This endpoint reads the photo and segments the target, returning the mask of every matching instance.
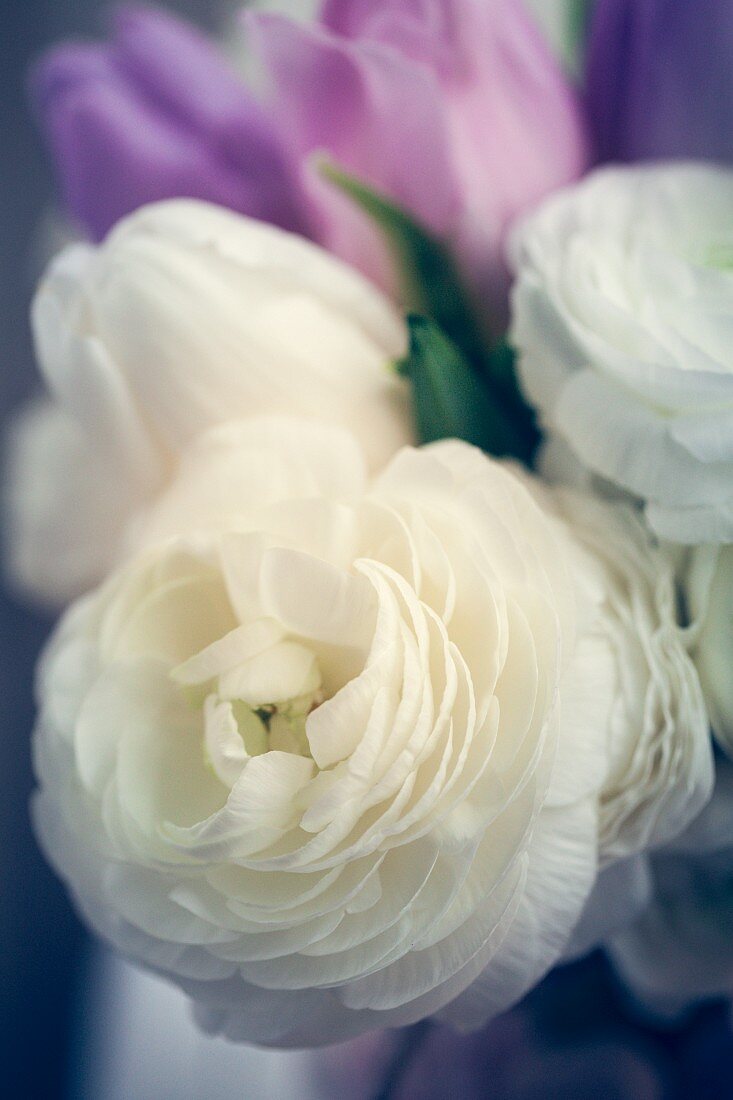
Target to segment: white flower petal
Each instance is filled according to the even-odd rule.
[[[516,228],[510,256],[517,276],[513,296],[512,342],[518,350],[522,385],[549,432],[564,441],[586,469],[635,494],[644,503],[648,521],[660,537],[687,543],[733,541],[733,425],[730,409],[733,398],[733,366],[730,305],[733,277],[720,246],[728,237],[729,210],[733,195],[733,172],[726,166],[673,162],[640,166],[603,168],[547,200]]]

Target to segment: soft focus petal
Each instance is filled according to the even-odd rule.
[[[598,878],[580,919],[574,930],[565,955],[566,960],[581,958],[597,947],[605,940],[630,926],[643,914],[650,902],[653,890],[653,883],[648,858],[638,855],[628,859],[619,861],[603,870]]]
[[[298,27],[275,17],[257,16],[253,21],[274,89],[272,103],[302,157],[321,151],[404,206],[411,214],[455,244],[467,272],[493,306],[500,304],[507,285],[500,248],[508,221],[556,187],[577,177],[585,165],[585,138],[578,108],[571,90],[536,26],[516,0],[501,0],[488,6],[475,0],[429,0],[407,4],[384,0],[374,4],[336,0],[325,6],[320,26]],[[311,179],[311,194],[324,217],[327,245],[374,274],[380,275],[371,242],[362,238],[359,221],[347,221],[342,199]]]
[[[180,201],[148,209],[122,224],[102,247],[87,280],[76,291],[95,311],[99,338],[167,448],[180,449],[205,427],[248,413],[293,414],[349,427],[362,439],[375,468],[408,437],[404,389],[387,367],[403,348],[404,333],[395,310],[360,277],[306,241],[213,207]]]
[[[181,452],[209,427],[253,416],[293,416],[352,431],[363,444],[371,469],[376,469],[412,437],[406,387],[389,366],[404,350],[405,330],[394,307],[364,278],[302,238],[215,206],[181,200],[143,209],[121,223],[101,246],[77,245],[64,250],[50,266],[33,303],[33,327],[39,365],[75,440],[73,446],[89,467],[83,498],[90,510],[83,523],[68,503],[70,462],[47,461],[49,430],[35,417],[10,446],[12,508],[8,536],[10,555],[16,563],[25,561],[23,583],[45,598],[57,588],[56,603],[94,582],[125,550],[125,529],[174,475]],[[44,528],[75,545],[88,528],[89,550],[73,561],[68,553],[46,558]],[[246,468],[237,474],[236,484],[259,482],[277,493],[275,472],[259,467],[254,440]],[[28,552],[29,531],[38,531],[38,549]],[[347,479],[356,466],[348,463],[333,474]],[[95,538],[106,544],[102,557],[91,553]],[[209,499],[212,511],[218,506],[213,487]]]
[[[549,198],[517,228],[512,250],[514,270],[512,340],[519,353],[518,366],[523,391],[539,412],[546,432],[566,442],[587,471],[638,497],[657,536],[684,543],[729,542],[733,536],[731,413],[733,382],[729,305],[733,282],[729,259],[730,207],[733,196],[733,173],[729,168],[693,161],[598,169],[579,184]]]
[[[687,3],[676,0],[597,0],[592,23],[586,74],[588,103],[599,160],[631,160],[666,157],[693,157],[730,162],[733,158],[733,133],[729,124],[733,106],[733,9],[727,0],[696,0]]]
[[[35,67],[31,87],[57,166],[66,205],[75,219],[98,239],[122,216],[149,202],[180,196],[204,199],[294,229],[302,223],[288,162],[272,120],[209,43],[195,29],[163,12],[135,7],[118,11],[113,41],[107,46],[63,45],[54,49]]]
[[[252,14],[248,21],[272,87],[272,107],[301,163],[304,184],[311,194],[319,238],[328,248],[383,282],[390,278],[381,246],[372,224],[329,184],[321,180],[310,156],[321,153],[374,188],[384,192],[435,232],[445,234],[454,222],[459,208],[459,197],[450,160],[443,108],[437,83],[429,71],[377,43],[353,43],[318,26],[301,25],[273,15]]]
[[[89,576],[102,576],[114,563],[124,515],[130,506],[124,481],[114,470],[101,469],[98,458],[72,420],[48,401],[27,407],[12,423],[6,441],[5,488],[3,514],[6,556],[5,565],[10,582],[25,594],[53,607],[66,602],[86,587]]]

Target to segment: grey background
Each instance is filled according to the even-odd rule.
[[[70,1095],[67,1081],[76,1050],[76,1037],[84,1030],[83,990],[87,941],[59,885],[43,863],[33,841],[28,818],[28,799],[32,786],[29,745],[33,719],[32,676],[36,655],[52,623],[49,618],[29,610],[4,590],[0,592],[0,1079],[4,1096],[52,1099]],[[27,65],[48,45],[66,36],[103,34],[108,5],[100,0],[0,0],[0,411],[0,429],[17,406],[37,387],[27,317],[36,272],[32,258],[39,221],[55,198],[52,175],[25,97]],[[224,0],[180,0],[167,6],[213,26],[231,4]]]

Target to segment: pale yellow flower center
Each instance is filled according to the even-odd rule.
[[[187,693],[192,704],[203,711],[203,750],[207,764],[227,787],[234,784],[248,758],[274,750],[309,757],[311,753],[306,731],[306,721],[310,713],[324,701],[321,671],[315,654],[301,643],[286,638],[216,677],[195,691]]]

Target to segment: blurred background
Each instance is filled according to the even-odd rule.
[[[76,1100],[216,1100],[228,1096],[253,1100],[311,1100],[304,1074],[321,1082],[316,1093],[365,1100],[374,1094],[375,1073],[399,1056],[398,1039],[372,1039],[322,1055],[315,1069],[302,1061],[261,1059],[242,1050],[198,1040],[190,1029],[182,998],[152,978],[135,978],[131,970],[102,956],[78,923],[63,890],[38,853],[27,816],[32,782],[29,746],[33,717],[32,679],[35,659],[52,623],[0,589],[0,1049],[0,1096]],[[733,1096],[733,1044],[727,1006],[714,1005],[699,1012],[681,1030],[667,1031],[635,1022],[604,960],[598,956],[552,975],[521,1008],[496,1022],[487,1033],[466,1041],[436,1032],[422,1037],[422,1052],[397,1095],[401,1099],[456,1096],[497,1100],[613,1100],[723,1100]],[[24,85],[29,64],[51,43],[70,36],[102,36],[108,5],[101,0],[0,0],[0,108],[3,166],[0,176],[0,428],[37,387],[28,322],[28,309],[54,207],[54,188],[49,165],[27,103]],[[232,0],[169,0],[166,6],[213,30],[236,5]],[[114,1035],[114,1058],[103,1034]],[[297,1074],[298,1086],[279,1067]]]

